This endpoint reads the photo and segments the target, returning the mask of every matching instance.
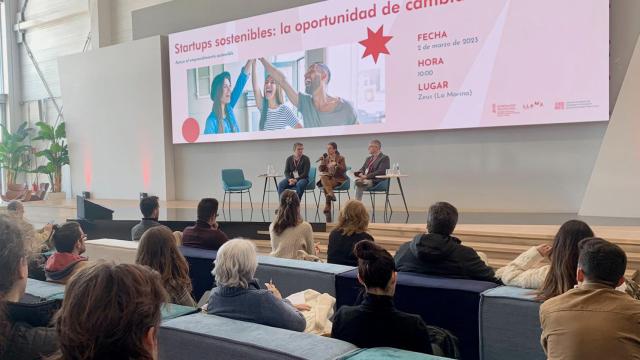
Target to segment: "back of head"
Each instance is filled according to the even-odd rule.
[[[549,271],[542,285],[538,291],[538,299],[545,300],[557,296],[567,291],[576,285],[576,272],[579,252],[578,245],[581,240],[593,236],[593,232],[589,226],[584,222],[579,220],[569,220],[562,225],[555,236],[552,246]]]
[[[161,319],[161,305],[167,301],[167,296],[158,274],[147,267],[138,265],[101,262],[79,271],[67,285],[63,305],[56,317],[55,323],[61,349],[56,359],[153,359],[153,355],[145,345],[143,341],[150,328],[159,326]]]
[[[355,233],[359,233],[367,231],[369,220],[369,215],[363,203],[357,200],[349,200],[340,211],[338,222],[336,228],[340,230],[342,234],[349,236]]]
[[[213,273],[217,286],[248,288],[248,284],[254,277],[257,267],[257,256],[255,246],[251,241],[240,239],[233,239],[224,243],[217,252]]]
[[[26,246],[20,230],[6,215],[0,215],[0,275],[0,314],[0,355],[4,350],[5,341],[10,329],[10,325],[5,319],[6,317],[4,308],[7,295],[14,288],[20,277],[20,268],[27,253]]]
[[[149,196],[141,199],[139,204],[140,210],[142,214],[145,218],[149,218],[153,216],[154,210],[159,209],[159,204],[158,197],[156,196]]]
[[[427,222],[427,226],[428,232],[445,236],[448,236],[452,234],[458,221],[458,211],[454,206],[446,202],[437,202],[430,207],[428,211]]]
[[[23,205],[20,201],[16,200],[11,200],[7,205],[7,211],[9,211],[11,213],[17,213],[23,210]]]
[[[136,264],[148,266],[152,269],[160,273],[164,285],[167,290],[171,292],[171,295],[187,290],[191,291],[191,282],[189,276],[189,268],[186,260],[177,247],[176,240],[171,230],[165,226],[156,226],[145,231],[140,240],[136,257]]]
[[[274,221],[273,230],[276,234],[280,234],[289,227],[294,227],[301,223],[302,219],[299,211],[300,205],[300,201],[295,191],[290,190],[286,190],[281,194],[280,203],[277,215]]]
[[[579,244],[579,254],[578,267],[584,274],[585,281],[607,285],[613,288],[618,286],[621,279],[623,278],[627,263],[627,258],[625,252],[617,245],[600,238],[589,238],[582,240]]]
[[[198,220],[208,222],[214,214],[216,214],[218,210],[218,201],[213,198],[204,198],[200,200],[197,209],[197,214]]]
[[[67,222],[61,225],[54,225],[52,235],[51,235],[54,246],[58,252],[69,253],[73,251],[76,243],[81,239],[82,235],[81,229],[79,223],[75,222]]]
[[[354,248],[354,252],[358,260],[358,273],[361,280],[368,289],[387,289],[390,280],[395,270],[395,263],[393,258],[388,251],[371,241],[367,240],[357,242]]]

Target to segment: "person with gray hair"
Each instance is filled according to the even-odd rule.
[[[254,277],[258,265],[255,246],[252,242],[242,239],[233,239],[222,245],[217,253],[213,274],[215,278],[216,287],[212,290],[207,306],[207,313],[215,315],[300,332],[305,331],[306,321],[300,310],[310,310],[309,306],[304,304],[295,306],[288,300],[283,298],[279,291],[272,282],[265,283],[266,289],[261,289],[258,280]]]
[[[47,251],[52,247],[49,241],[53,226],[53,225],[49,223],[42,228],[36,230],[33,225],[24,218],[24,206],[21,201],[13,200],[7,204],[7,212],[10,217],[23,233],[23,235],[29,249],[36,252]]]
[[[369,142],[368,149],[369,155],[365,160],[364,164],[359,170],[354,172],[356,178],[355,182],[356,188],[356,199],[362,201],[363,192],[372,188],[384,180],[376,178],[377,176],[386,174],[386,170],[390,168],[390,158],[381,152],[381,140],[374,139]]]

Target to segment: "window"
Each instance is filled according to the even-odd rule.
[[[210,67],[202,67],[196,69],[196,86],[197,98],[210,98],[210,88],[212,79],[211,78],[211,71]]]

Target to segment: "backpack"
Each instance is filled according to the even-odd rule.
[[[459,341],[457,337],[447,330],[434,326],[427,325],[429,335],[433,351],[433,355],[456,359],[460,359]]]

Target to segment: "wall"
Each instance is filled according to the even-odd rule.
[[[174,176],[172,147],[169,134],[170,128],[169,89],[166,75],[168,71],[166,59],[167,43],[166,38],[153,37],[95,50],[88,53],[67,56],[59,59],[59,66],[62,83],[62,93],[67,101],[65,115],[67,123],[73,187],[76,194],[87,189],[97,198],[116,199],[130,199],[138,197],[138,193],[144,191],[169,200],[174,198]]]
[[[409,133],[379,136],[384,144],[384,149],[410,176],[406,181],[405,188],[409,194],[409,206],[423,208],[437,199],[446,199],[467,210],[570,212],[578,211],[606,129],[607,123],[597,123]],[[259,141],[219,144],[194,144],[173,146],[176,170],[176,197],[180,199],[196,199],[205,195],[222,196],[219,179],[220,169],[227,167],[242,167],[248,178],[255,181],[257,174],[264,172],[268,163],[274,163],[279,170],[290,151],[291,140]],[[282,1],[256,2],[245,0],[223,3],[204,0],[176,0],[133,12],[133,37],[137,38],[180,31],[298,5],[299,1]],[[612,13],[612,100],[616,99],[636,39],[640,30],[640,21],[628,17],[638,13],[639,3],[631,0],[615,1]],[[352,136],[335,138],[350,165],[360,165],[365,155],[367,143],[371,136]],[[303,139],[307,153],[314,157],[322,153],[328,138]],[[262,189],[256,189],[255,194],[259,195]]]

